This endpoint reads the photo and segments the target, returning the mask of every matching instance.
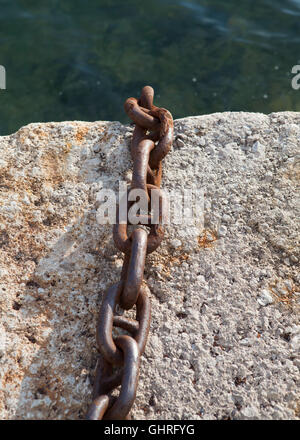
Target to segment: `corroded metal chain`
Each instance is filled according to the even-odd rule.
[[[105,295],[100,309],[97,327],[97,345],[99,351],[93,393],[93,401],[86,418],[92,420],[109,419],[113,420],[130,419],[130,411],[135,399],[139,373],[140,359],[145,347],[149,331],[151,311],[150,300],[150,291],[143,279],[144,268],[146,255],[156,250],[163,238],[163,219],[165,215],[165,197],[160,188],[162,172],[162,160],[171,149],[173,137],[173,119],[169,111],[153,105],[154,90],[149,86],[142,88],[141,99],[130,98],[125,101],[125,111],[135,124],[131,145],[131,154],[133,161],[133,175],[131,185],[126,195],[128,207],[133,206],[130,202],[130,191],[137,189],[144,191],[148,201],[148,214],[140,214],[139,224],[128,237],[128,208],[125,216],[127,221],[123,221],[124,215],[120,215],[121,201],[117,210],[117,219],[113,229],[113,236],[116,247],[125,254],[120,281],[109,288]],[[150,214],[152,190],[157,190],[159,199],[159,210],[158,221],[154,221]],[[117,305],[127,311],[136,305],[136,320],[114,315]],[[112,332],[114,326],[125,330],[130,335],[121,335],[114,338]],[[121,384],[120,392],[117,398],[110,394]],[[145,230],[147,225],[150,230]]]

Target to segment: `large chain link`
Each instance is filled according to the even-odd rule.
[[[117,220],[113,230],[113,236],[116,247],[125,254],[120,281],[109,288],[105,295],[100,309],[97,327],[97,344],[99,352],[93,391],[93,401],[86,418],[92,420],[108,419],[113,420],[130,419],[130,411],[135,399],[139,374],[140,359],[145,347],[149,331],[151,314],[150,297],[150,291],[143,279],[146,255],[157,249],[163,238],[164,232],[162,224],[166,214],[164,210],[167,205],[163,192],[159,189],[162,175],[162,160],[171,149],[173,138],[173,118],[168,110],[153,106],[154,90],[149,86],[145,86],[142,90],[140,99],[130,98],[126,100],[124,107],[127,114],[135,124],[131,145],[131,154],[133,161],[133,175],[130,188],[126,195],[128,203],[131,190],[136,189],[144,191],[147,196],[149,210],[147,215],[141,215],[139,225],[146,224],[150,217],[151,196],[153,188],[158,192],[159,200],[159,210],[158,221],[148,223],[150,229],[149,234],[144,227],[139,226],[128,236],[128,221],[120,221],[119,206],[117,210]],[[117,306],[126,310],[131,309],[136,304],[136,320],[114,315]],[[114,326],[126,330],[129,335],[122,335],[114,338],[112,332]],[[120,391],[117,398],[110,394],[121,385]]]

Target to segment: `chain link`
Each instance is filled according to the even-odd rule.
[[[142,90],[140,99],[132,98],[127,99],[124,106],[125,111],[135,124],[130,150],[133,162],[133,175],[131,185],[126,195],[129,209],[130,205],[130,191],[134,189],[142,190],[147,195],[148,205],[148,214],[140,215],[139,223],[134,231],[128,236],[128,222],[120,221],[120,213],[121,201],[117,211],[117,221],[113,228],[113,235],[115,246],[124,253],[124,261],[120,281],[109,288],[104,296],[98,318],[96,337],[99,354],[97,362],[93,393],[93,401],[86,416],[87,420],[97,420],[106,419],[114,420],[131,419],[130,412],[135,399],[139,374],[140,359],[146,344],[150,326],[151,313],[150,292],[143,278],[146,255],[156,250],[164,237],[163,223],[166,216],[166,202],[164,194],[160,189],[162,170],[162,160],[171,149],[173,138],[173,118],[168,110],[153,105],[154,92],[151,86],[145,86]],[[125,310],[132,309],[136,305],[136,320],[130,319],[124,316],[114,315],[117,306]],[[157,191],[159,203],[158,215],[154,220],[150,213],[153,190]],[[119,327],[130,334],[113,337],[113,327]],[[112,396],[112,392],[121,385],[118,397]],[[145,229],[145,224],[150,229],[149,235]]]

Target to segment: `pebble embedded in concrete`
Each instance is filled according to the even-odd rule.
[[[258,303],[263,306],[266,306],[273,303],[274,301],[274,299],[272,295],[268,290],[264,289],[265,290],[262,290],[258,299]]]

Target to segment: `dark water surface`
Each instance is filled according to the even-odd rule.
[[[257,111],[266,113],[284,110],[300,111],[300,92],[291,88],[292,66],[300,63],[300,0],[195,0],[191,1],[169,0],[81,0],[0,0],[0,64],[6,67],[7,90],[0,90],[0,135],[9,134],[27,123],[41,121],[84,120],[127,120],[123,110],[123,101],[130,96],[137,96],[143,84],[151,84],[157,92],[155,103],[169,109],[175,118],[219,111]]]

